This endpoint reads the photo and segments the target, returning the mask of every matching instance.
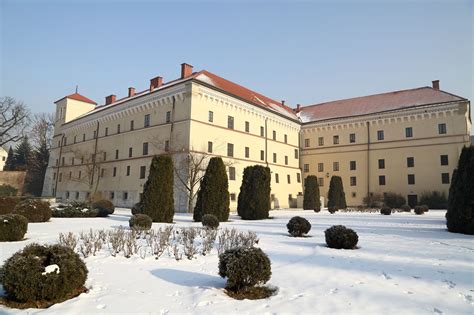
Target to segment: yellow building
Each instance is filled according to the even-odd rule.
[[[296,207],[296,196],[303,192],[301,170],[304,176],[312,174],[319,177],[322,196],[326,196],[330,175],[340,175],[343,179],[348,205],[359,205],[368,193],[398,192],[404,194],[413,202],[415,196],[426,190],[448,191],[449,179],[463,145],[468,145],[471,125],[469,114],[469,101],[434,88],[415,89],[308,106],[295,109],[206,71],[193,72],[191,65],[182,64],[180,78],[164,83],[162,77],[151,78],[149,89],[136,93],[134,88],[129,88],[127,96],[117,100],[115,95],[107,96],[103,105],[98,105],[93,101],[77,93],[64,97],[56,102],[56,123],[49,165],[42,194],[72,200],[82,200],[95,190],[119,206],[131,206],[138,201],[147,177],[152,156],[168,152],[173,156],[176,169],[174,194],[176,211],[188,211],[188,157],[222,156],[228,168],[231,209],[236,209],[243,171],[246,166],[258,164],[270,166],[272,174],[272,208]]]

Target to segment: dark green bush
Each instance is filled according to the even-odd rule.
[[[106,216],[114,213],[115,207],[111,201],[104,199],[96,201],[92,204],[92,208],[98,210],[100,214],[104,214],[107,213],[107,215],[99,215],[102,216]]]
[[[383,206],[384,200],[384,198],[382,194],[374,193],[372,193],[367,196],[363,198],[363,203],[366,207],[371,208],[377,208]]]
[[[328,208],[331,213],[335,213],[330,211],[334,210],[336,211],[339,209],[343,209],[347,208],[347,207],[343,185],[341,177],[337,176],[332,176],[330,182],[328,193]]]
[[[399,208],[406,204],[406,199],[400,194],[388,192],[384,194],[384,202],[385,206],[393,208]]]
[[[306,234],[310,231],[311,227],[311,225],[308,220],[302,217],[296,216],[292,218],[291,218],[289,222],[287,224],[288,233],[295,237],[300,237]]]
[[[414,207],[414,213],[418,215],[422,215],[423,214],[429,210],[427,206],[425,205],[418,205]]]
[[[27,231],[28,223],[28,219],[21,215],[15,214],[8,214],[4,215],[0,215],[0,242],[9,241],[19,241],[23,240],[24,236]]]
[[[173,221],[174,213],[174,199],[173,195],[174,183],[174,176],[173,161],[170,155],[161,155],[153,157],[151,164],[149,175],[144,187],[142,203],[143,207],[143,213],[151,217],[154,222],[161,222],[170,223]]]
[[[47,300],[47,301],[63,299],[75,291],[82,288],[86,280],[88,271],[85,264],[73,250],[65,246],[57,245],[46,246],[48,245],[31,244],[27,246],[22,250],[16,253],[6,261],[2,269],[1,282],[6,293],[9,299],[20,302],[31,302]],[[59,269],[54,271],[55,264]],[[44,269],[48,267],[49,270]]]
[[[193,216],[194,221],[199,222],[201,221],[203,216],[207,214],[212,214],[221,222],[227,221],[229,216],[229,203],[230,203],[228,187],[228,180],[225,165],[221,157],[212,157],[209,161],[204,175],[200,183],[200,187],[197,194],[197,198]]]
[[[271,205],[270,194],[271,190],[270,183],[271,176],[269,167],[257,165],[245,167],[243,177],[238,198],[238,215],[245,220],[257,220],[269,218],[269,212]]]
[[[380,211],[381,214],[386,215],[391,215],[392,211],[392,208],[391,208],[387,206],[383,206]]]
[[[71,203],[60,208],[58,207],[52,209],[52,217],[65,218],[83,218],[100,217],[104,217],[108,216],[108,210],[104,209],[93,209],[88,207],[87,204],[81,203]]]
[[[329,228],[325,231],[325,237],[328,247],[338,249],[355,249],[358,242],[358,236],[356,232],[342,225],[336,225]]]
[[[336,207],[328,207],[328,212],[331,214],[333,214],[338,211],[338,208]]]
[[[226,289],[236,291],[257,285],[261,285],[267,282],[271,276],[271,264],[267,255],[259,248],[250,247],[252,248],[239,247],[241,248],[230,249],[219,255],[219,275],[224,278],[227,277]]]
[[[151,229],[152,225],[152,220],[148,215],[144,214],[134,214],[129,221],[129,225],[131,229],[143,230],[147,230]]]
[[[404,212],[411,212],[411,207],[408,205],[404,205],[399,208]]]
[[[423,192],[420,197],[419,204],[423,205],[427,205],[430,209],[447,209],[448,201],[448,200],[444,192],[434,191],[431,192]]]
[[[138,202],[140,203],[133,204],[135,205],[131,208],[131,211],[132,215],[137,215],[135,214],[143,213],[143,207],[142,203]]]
[[[1,185],[0,186],[0,196],[16,196],[18,192],[18,190],[12,186],[11,185],[3,184]]]
[[[306,177],[304,186],[304,190],[303,209],[306,210],[314,210],[315,212],[319,212],[321,207],[320,197],[320,193],[318,184],[316,176],[311,175]]]
[[[219,221],[217,217],[211,214],[206,214],[202,216],[202,225],[207,228],[213,229],[217,229],[219,226]]]
[[[14,209],[12,213],[22,215],[27,218],[29,222],[45,222],[49,221],[52,215],[52,211],[48,202],[45,202],[38,199],[27,199],[17,204]]]
[[[19,197],[0,197],[0,214],[5,214],[12,213],[14,208],[21,200]]]

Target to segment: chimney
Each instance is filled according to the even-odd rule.
[[[152,91],[156,88],[159,88],[163,83],[163,78],[159,76],[156,77],[150,80],[150,91]]]
[[[114,94],[107,96],[105,100],[105,105],[108,105],[114,103],[116,100],[116,95],[112,95]]]
[[[129,87],[128,90],[128,97],[131,97],[135,95],[135,88],[133,87]]]
[[[285,100],[282,100],[281,103],[284,107],[285,104]]]
[[[434,80],[433,82],[432,80],[432,85],[433,89],[439,90],[440,88],[439,84],[439,80]]]
[[[301,111],[301,107],[300,104],[297,104],[296,113],[299,113]]]
[[[181,79],[187,78],[188,77],[192,75],[193,70],[193,66],[185,63],[182,63],[181,66]]]

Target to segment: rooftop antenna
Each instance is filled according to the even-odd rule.
[[[76,93],[78,93],[78,85],[76,85],[75,92]]]

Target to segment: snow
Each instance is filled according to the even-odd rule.
[[[204,74],[200,74],[195,78],[203,82],[214,86],[216,85],[212,79],[213,78],[211,78]]]
[[[241,313],[250,314],[295,313],[434,314],[472,314],[474,310],[473,257],[474,245],[472,236],[446,232],[444,211],[431,211],[421,216],[405,213],[397,213],[387,216],[374,213],[337,213],[332,215],[324,211],[320,213],[298,210],[271,211],[272,220],[244,221],[231,214],[230,222],[221,223],[221,227],[233,227],[238,229],[255,231],[260,239],[258,244],[269,256],[272,262],[272,278],[267,284],[278,287],[278,294],[266,300],[254,301],[235,301],[222,292],[226,281],[217,275],[218,256],[216,248],[207,256],[198,255],[197,259],[177,261],[164,254],[158,261],[149,256],[144,260],[137,256],[127,259],[122,256],[112,257],[104,252],[85,259],[89,272],[87,284],[89,292],[45,310],[12,310],[0,305],[0,313],[20,314],[25,312],[55,314],[102,313],[194,313],[204,314]],[[93,229],[128,227],[130,209],[116,209],[115,214],[107,218],[52,218],[50,223],[30,223],[25,241],[1,243],[0,262],[30,242],[55,243],[59,233],[87,231]],[[336,250],[325,247],[324,230],[335,224],[342,224],[355,230],[359,236],[359,250]],[[292,238],[287,235],[286,224],[289,219],[297,215],[307,218],[313,226],[307,238]],[[188,214],[175,214],[175,226],[201,226]],[[153,229],[165,225],[154,223]]]
[[[45,267],[45,271],[41,274],[44,275],[51,273],[55,273],[59,274],[60,273],[60,269],[58,265],[57,264],[53,264]]]

